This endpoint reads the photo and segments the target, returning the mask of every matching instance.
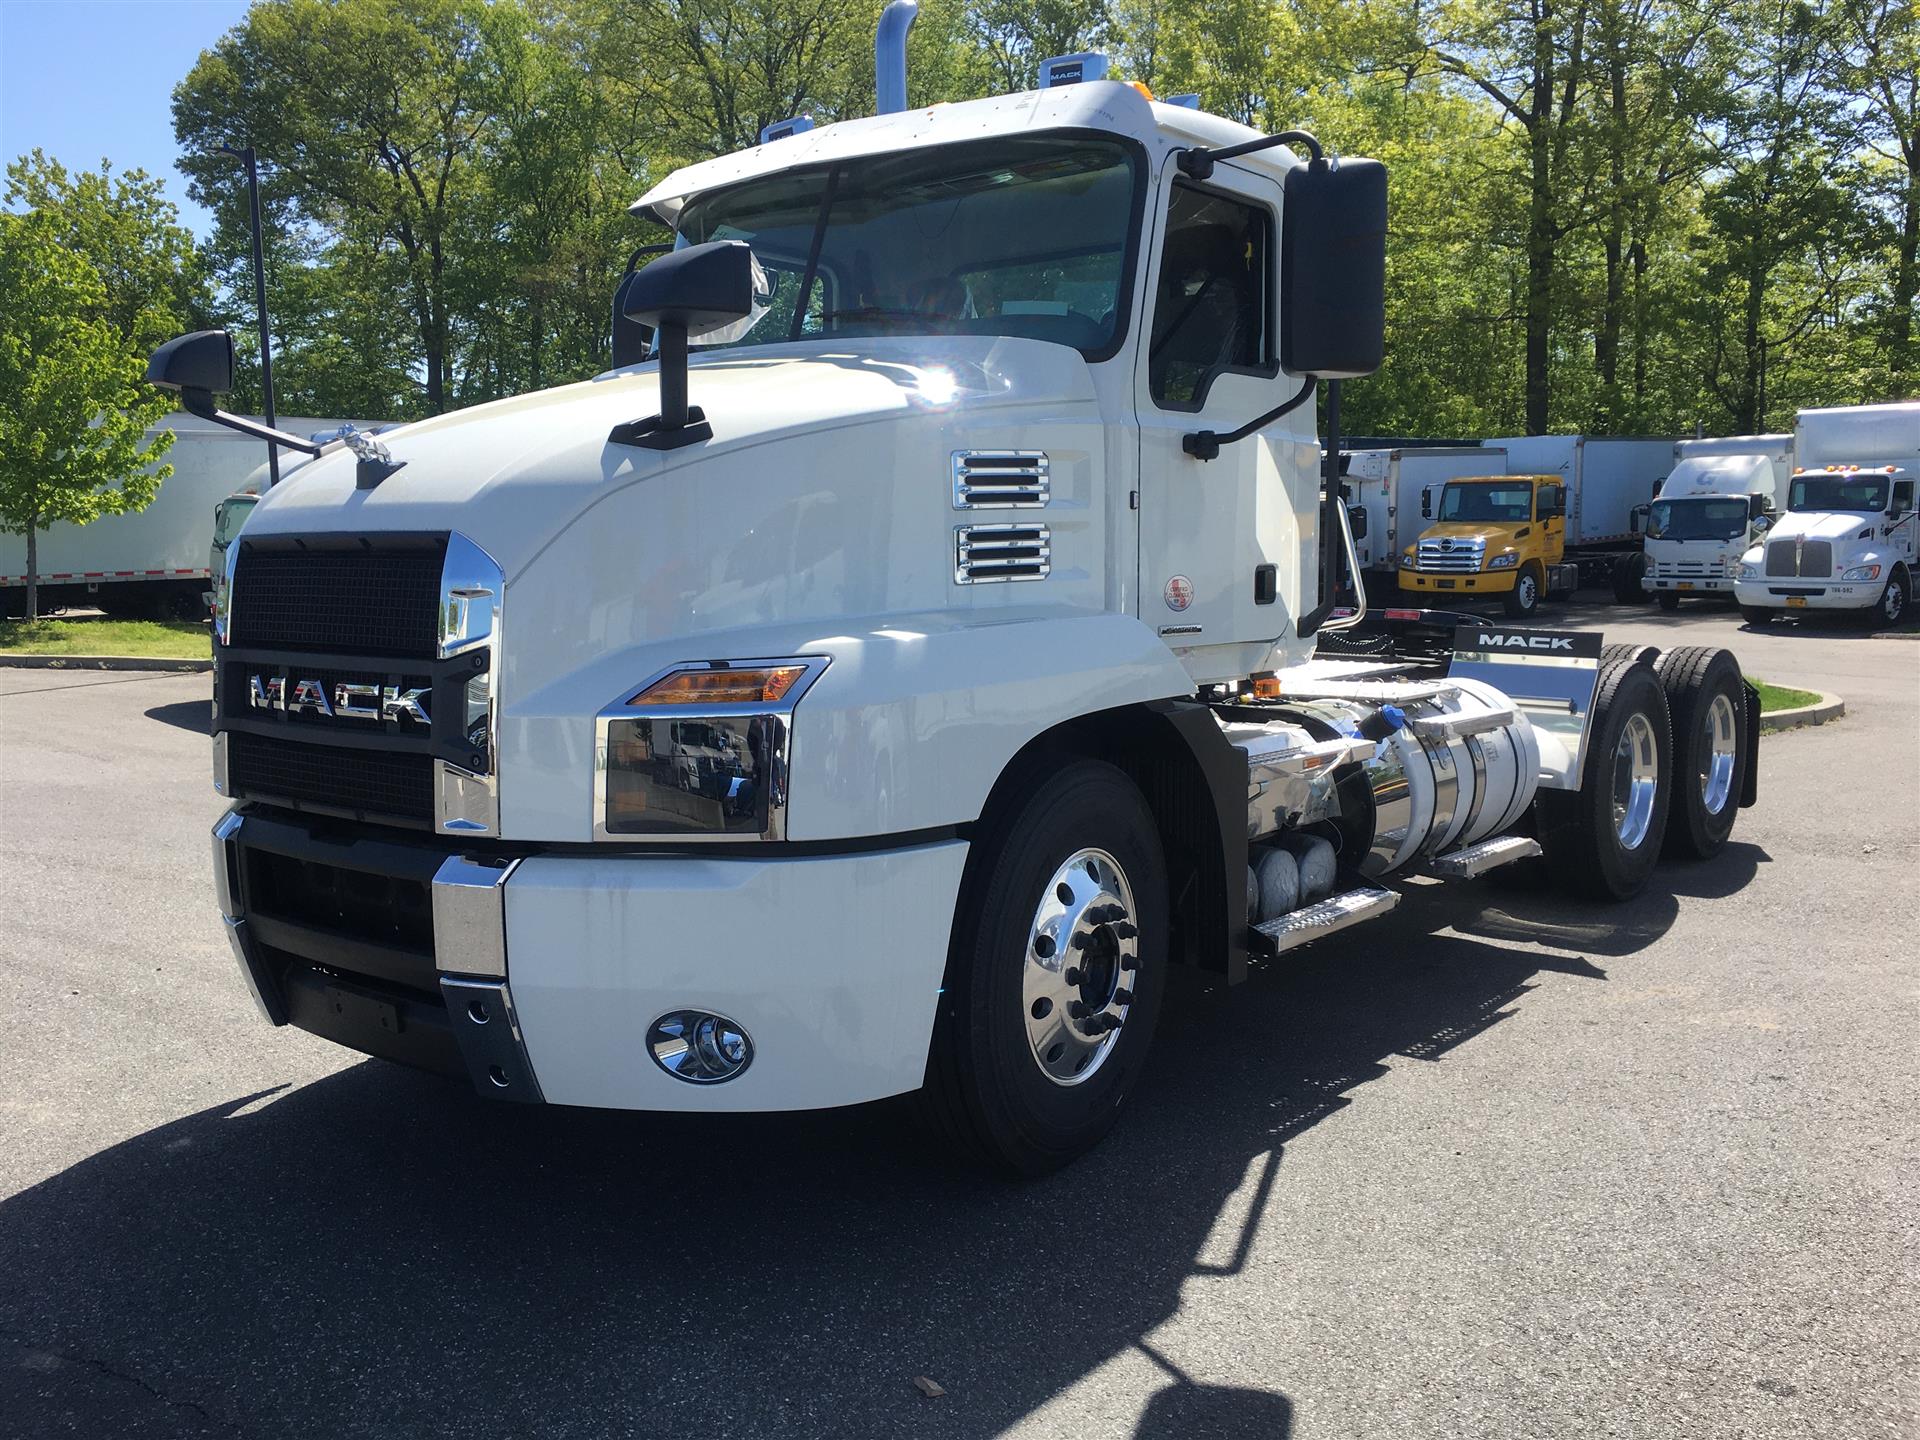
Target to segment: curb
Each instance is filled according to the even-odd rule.
[[[1842,717],[1846,711],[1844,701],[1841,697],[1821,692],[1819,700],[1813,704],[1765,714],[1761,717],[1760,728],[1762,734],[1775,733],[1804,727],[1821,725]]]
[[[175,658],[0,653],[0,668],[103,670],[186,673],[210,672],[213,667],[212,661]]]

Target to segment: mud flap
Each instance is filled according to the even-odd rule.
[[[1760,690],[1753,680],[1742,675],[1745,704],[1744,763],[1744,777],[1739,804],[1741,808],[1749,808],[1757,803],[1758,789],[1758,767],[1761,730],[1761,699]]]

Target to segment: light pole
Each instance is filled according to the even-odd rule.
[[[249,196],[253,270],[260,348],[264,419],[270,429],[276,424],[271,358],[270,326],[267,308],[261,216],[258,184],[256,152],[252,146],[238,148],[222,144],[219,150],[242,160],[246,167]],[[276,445],[269,440],[269,488],[279,483],[280,477]]]

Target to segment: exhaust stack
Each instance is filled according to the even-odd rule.
[[[918,0],[891,0],[881,16],[875,39],[877,114],[901,112],[907,108],[907,36],[918,15]]]

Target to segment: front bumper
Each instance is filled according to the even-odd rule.
[[[1762,578],[1755,581],[1739,580],[1733,586],[1735,598],[1739,605],[1788,611],[1803,609],[1820,610],[1860,610],[1877,603],[1885,585],[1885,580],[1857,583],[1789,578]]]
[[[1723,576],[1671,576],[1648,573],[1643,578],[1643,586],[1650,591],[1665,591],[1686,594],[1727,594],[1733,590],[1734,582]]]
[[[469,1079],[481,1096],[610,1108],[691,1111],[795,1110],[858,1103],[919,1088],[922,1080],[967,844],[957,840],[853,854],[708,857],[666,853],[543,853],[518,856],[462,855],[426,839],[374,839],[331,823],[232,811],[214,829],[216,885],[223,917],[246,983],[265,1019],[302,1028],[359,1051]],[[753,1063],[725,1084],[687,1084],[653,1062],[645,1038],[655,1019],[682,1008],[714,1011],[739,1024],[753,1040]]]
[[[1439,574],[1400,569],[1399,588],[1404,592],[1424,594],[1496,593],[1503,594],[1513,590],[1518,567],[1497,571]]]

